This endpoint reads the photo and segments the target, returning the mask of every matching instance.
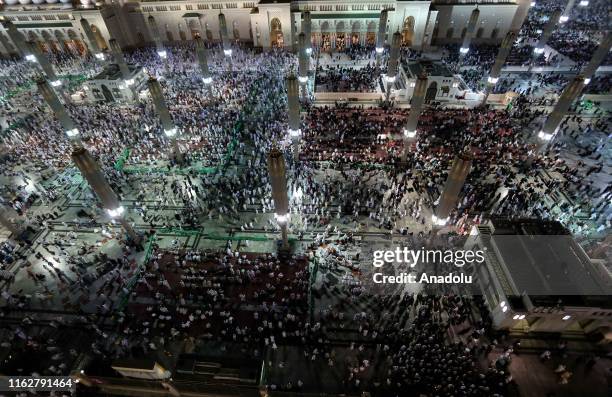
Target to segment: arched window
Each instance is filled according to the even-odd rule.
[[[106,41],[103,36],[100,30],[97,26],[93,25],[91,25],[91,29],[93,33],[98,46],[101,50],[107,49],[108,47]]]
[[[476,38],[482,38],[484,32],[484,28],[483,27],[479,27],[476,34]]]
[[[450,29],[449,27],[446,33],[446,38],[449,39],[453,38],[454,30],[454,29],[452,26]]]
[[[272,47],[284,47],[284,40],[282,30],[282,26],[280,20],[277,18],[273,18],[270,23],[270,38]]]
[[[405,18],[402,31],[402,45],[411,46],[414,34],[415,21],[415,17],[410,16],[406,18]]]
[[[238,27],[238,23],[237,21],[233,21],[232,26],[233,24],[233,36],[235,40],[239,40],[240,38],[240,32]]]
[[[271,31],[277,31],[282,30],[282,26],[280,20],[277,18],[273,18],[271,21]]]

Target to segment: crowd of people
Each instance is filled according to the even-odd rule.
[[[236,46],[230,62],[217,47],[208,51],[213,83],[209,89],[201,81],[192,42],[168,46],[168,60],[159,59],[153,46],[127,52],[126,59],[159,79],[172,118],[179,130],[179,147],[188,162],[181,167],[169,157],[170,147],[149,97],[132,104],[66,103],[68,113],[80,130],[84,146],[96,157],[111,185],[130,210],[126,217],[151,244],[149,260],[140,267],[122,232],[112,226],[89,188],[79,180],[70,162],[71,144],[35,89],[24,89],[38,73],[33,66],[18,60],[4,61],[6,73],[20,75],[15,81],[3,81],[1,89],[28,106],[17,112],[5,101],[2,113],[12,127],[4,130],[1,177],[8,182],[1,192],[5,203],[32,228],[45,231],[32,248],[9,241],[0,245],[1,347],[19,352],[2,365],[20,374],[67,374],[83,349],[104,362],[171,349],[171,343],[184,341],[188,352],[198,343],[245,345],[245,355],[275,363],[266,385],[271,390],[317,391],[319,385],[301,375],[299,365],[325,367],[340,374],[339,387],[351,391],[368,391],[381,396],[401,395],[406,388],[428,394],[475,396],[503,396],[512,381],[507,366],[512,350],[502,347],[501,359],[480,365],[497,346],[484,302],[437,290],[382,297],[369,294],[357,281],[335,286],[334,274],[359,272],[324,262],[319,279],[311,266],[319,251],[335,244],[338,251],[356,249],[353,233],[370,229],[401,236],[431,233],[430,220],[456,154],[467,152],[473,157],[471,171],[447,226],[460,236],[491,215],[561,220],[576,235],[609,230],[612,217],[609,206],[610,187],[598,185],[596,176],[603,171],[602,145],[585,149],[584,161],[574,164],[562,157],[568,141],[560,139],[538,154],[529,138],[554,103],[543,91],[557,92],[567,78],[556,73],[539,74],[528,82],[508,75],[496,88],[515,88],[519,95],[508,109],[450,109],[428,104],[419,119],[417,141],[409,144],[402,136],[409,110],[402,107],[303,104],[302,135],[297,154],[287,135],[285,76],[296,68],[296,56],[281,50],[262,53]],[[177,239],[166,249],[156,242],[161,230],[171,233],[216,227],[231,232],[255,230],[277,236],[277,228],[266,157],[274,145],[284,150],[291,214],[290,231],[298,241],[312,241],[295,256],[251,253],[247,241],[238,247],[230,237],[224,249],[211,252],[180,248]],[[349,64],[318,67],[315,82],[318,91],[375,91],[380,72],[370,49],[348,51]],[[495,57],[494,46],[474,46],[462,61],[451,47],[446,62],[457,67],[477,89]],[[577,108],[561,126],[560,135],[569,139],[579,131],[608,131],[606,118],[584,116]],[[88,74],[100,66],[91,59],[67,55],[51,58],[57,70]],[[60,306],[67,314],[17,316],[19,310]],[[283,362],[281,350],[298,345],[302,364]],[[353,332],[350,343],[338,344],[336,332]],[[120,248],[114,255],[101,250],[111,240]],[[92,240],[80,240],[81,230],[94,230]],[[35,363],[24,360],[23,352],[42,357]],[[594,79],[592,85],[606,87],[606,77]],[[464,329],[470,337],[456,337],[455,329]],[[352,68],[350,62],[369,62],[365,67]],[[404,56],[419,57],[418,53],[403,49]],[[561,175],[557,178],[542,178],[543,173]],[[586,212],[590,223],[577,215]],[[16,113],[26,115],[16,124]],[[121,166],[115,165],[128,149]]]
[[[334,65],[318,66],[316,73],[316,83],[317,89],[326,92],[376,92],[378,88],[379,82],[375,77],[380,75],[380,69],[371,63],[357,69],[350,66]]]

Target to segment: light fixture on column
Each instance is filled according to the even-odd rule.
[[[588,85],[591,81],[591,79],[589,78],[585,78],[584,81],[584,85]]]
[[[391,83],[395,82],[396,78],[396,76],[386,76],[385,78],[388,83]]]
[[[582,0],[579,2],[579,6],[585,7],[589,5],[589,1],[587,0]]]
[[[432,218],[431,218],[434,225],[439,226],[445,226],[447,223],[449,219],[449,217],[443,219],[439,218],[434,214],[432,214]]]
[[[167,57],[167,51],[163,50],[158,50],[160,51],[157,51],[158,56],[163,59],[166,59]]]
[[[534,48],[534,53],[539,54],[540,54],[544,53],[544,48]]]
[[[536,2],[534,1],[533,0],[530,4],[531,7],[535,7],[536,6]]]
[[[112,218],[116,218],[120,216],[124,213],[125,210],[123,206],[119,206],[119,207],[112,209],[106,209],[107,214]]]
[[[306,84],[308,81],[308,77],[306,76],[299,76],[298,79],[299,82],[303,84]]]
[[[550,133],[547,133],[541,130],[538,134],[538,138],[544,141],[549,141],[553,138],[554,134]]]
[[[564,321],[566,321],[572,318],[571,317],[570,315],[566,315],[562,317],[563,322]]]
[[[496,84],[498,82],[499,78],[497,77],[488,77],[487,80],[488,83],[491,84]]]
[[[211,84],[212,82],[212,77],[205,77],[207,78],[202,78],[203,83],[206,84]]]
[[[50,85],[54,87],[58,87],[62,85],[61,79],[60,81],[59,79],[57,80],[52,81],[51,80]]]
[[[300,137],[301,135],[301,130],[299,129],[288,129],[288,133],[290,137],[295,138]]]
[[[384,48],[382,47],[376,47],[375,51],[376,51],[377,54],[381,54],[384,50]]]
[[[274,216],[278,223],[282,225],[283,224],[287,224],[287,223],[289,219],[289,214],[284,214],[280,215],[276,213],[275,212]]]
[[[416,86],[416,82],[415,81],[411,81],[409,84],[410,87],[413,88]]]
[[[32,62],[37,62],[37,61],[36,57],[32,54],[27,54],[25,57],[26,60]]]
[[[223,51],[225,55],[226,56],[230,57],[232,54],[232,49],[224,49]]]
[[[463,47],[459,50],[460,53],[465,55],[466,54],[469,52],[469,48]]]
[[[78,129],[76,128],[73,129],[65,131],[65,134],[70,138],[72,138],[78,136],[80,133]]]
[[[135,84],[135,80],[133,79],[129,79],[125,80],[125,84],[128,88],[129,87]]]
[[[311,55],[312,53],[312,48],[306,48],[305,50],[306,54]]]
[[[407,138],[411,139],[415,137],[417,133],[416,130],[412,131],[410,131],[404,128],[403,131],[403,135]]]
[[[164,134],[168,137],[172,137],[176,135],[177,133],[177,129],[175,128],[171,128],[173,129],[164,130]]]
[[[559,23],[564,23],[568,21],[569,20],[569,16],[565,15],[562,15],[559,19]]]
[[[103,53],[97,53],[94,55],[97,59],[101,60],[104,60],[105,58]]]

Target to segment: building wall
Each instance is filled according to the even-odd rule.
[[[203,39],[220,40],[218,18],[220,12],[225,13],[230,39],[234,39],[234,27],[240,41],[252,42],[257,46],[268,48],[276,42],[271,35],[272,22],[278,19],[281,29],[273,35],[278,38],[281,32],[283,46],[290,49],[297,40],[297,34],[302,31],[301,18],[303,11],[310,10],[312,17],[312,31],[315,35],[343,33],[347,39],[354,33],[358,34],[362,45],[368,32],[377,33],[380,10],[389,9],[387,40],[393,32],[400,31],[412,47],[421,48],[427,30],[434,45],[461,41],[461,34],[475,5],[436,4],[428,1],[358,0],[327,0],[294,2],[278,0],[278,2],[253,0],[194,0],[160,1],[106,0],[104,6],[96,8],[91,0],[83,0],[75,7],[67,0],[48,0],[44,3],[21,4],[16,0],[7,0],[1,15],[13,21],[26,36],[33,34],[36,40],[62,46],[62,41],[86,42],[79,21],[83,15],[94,25],[106,43],[112,37],[117,39],[122,47],[142,45],[153,41],[147,22],[149,14],[155,17],[163,41],[193,39],[192,31],[200,34]],[[474,37],[475,42],[500,41],[511,26],[518,7],[515,3],[478,5],[481,12],[478,24],[483,37]],[[0,33],[5,36],[0,41],[0,50],[4,55],[10,51],[2,43],[11,42],[1,26]],[[451,38],[446,37],[450,26],[454,30]],[[497,38],[490,38],[494,30]],[[30,0],[18,0],[22,3]]]
[[[250,15],[253,29],[254,45],[268,48],[272,46],[272,40],[271,29],[273,22],[280,21],[280,32],[282,32],[282,37],[283,47],[290,48],[292,43],[292,34],[291,30],[292,22],[290,4],[286,3],[275,4],[262,4],[257,7],[257,11]]]
[[[478,5],[480,13],[472,41],[475,43],[499,43],[507,33],[511,27],[512,21],[518,8],[516,4],[492,4],[482,5]],[[470,15],[475,7],[474,3],[467,5],[435,5],[438,15],[436,26],[434,29],[434,44],[462,43],[462,32],[467,26]],[[478,29],[481,29],[481,37],[479,37]],[[452,35],[449,34],[452,28]]]

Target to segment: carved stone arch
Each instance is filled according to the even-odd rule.
[[[404,21],[402,29],[402,45],[411,46],[414,38],[415,18],[412,16],[408,16]]]
[[[238,21],[234,20],[232,23],[232,28],[233,36],[234,40],[240,40],[240,33]]]
[[[270,43],[271,47],[278,47],[282,48],[284,45],[284,38],[282,30],[282,25],[280,19],[275,17],[270,20]]]
[[[104,50],[108,48],[108,44],[107,44],[106,40],[102,34],[101,30],[95,25],[92,24],[91,27],[94,37],[97,43],[99,48],[102,50]]]

